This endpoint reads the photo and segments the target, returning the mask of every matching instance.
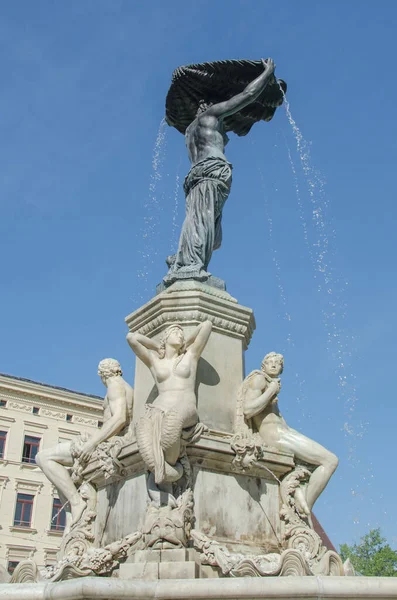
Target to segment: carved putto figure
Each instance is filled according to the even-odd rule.
[[[272,352],[265,356],[260,370],[253,371],[246,377],[239,391],[239,402],[245,422],[236,426],[241,429],[245,428],[253,434],[258,433],[263,444],[284,451],[293,453],[296,460],[314,467],[306,485],[297,487],[295,494],[295,505],[300,514],[309,516],[315,502],[326,486],[338,464],[338,460],[335,455],[314,441],[288,426],[280,413],[278,405],[278,394],[281,388],[280,376],[283,370],[283,355]]]
[[[183,466],[179,459],[183,450],[183,444],[197,440],[205,429],[204,425],[200,423],[196,405],[195,383],[198,361],[208,341],[212,326],[210,321],[205,321],[196,328],[186,340],[181,325],[173,324],[167,328],[159,342],[138,333],[129,333],[126,337],[131,348],[150,370],[158,389],[158,396],[152,403],[145,406],[145,412],[136,425],[136,434],[139,451],[151,475],[149,485],[172,496],[172,483],[179,480],[183,473]]]
[[[71,515],[71,521],[65,531],[74,526],[81,518],[87,507],[87,503],[82,494],[80,494],[67,468],[74,467],[77,460],[81,470],[87,465],[94,451],[101,448],[111,438],[116,435],[121,438],[131,434],[131,427],[133,407],[133,388],[123,379],[120,365],[118,361],[112,358],[102,359],[98,366],[98,374],[107,390],[104,400],[104,420],[102,428],[93,434],[85,434],[78,436],[75,441],[60,443],[52,448],[40,451],[36,457],[36,462],[48,478],[58,490],[62,504],[69,503]]]

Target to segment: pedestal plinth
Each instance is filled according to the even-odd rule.
[[[193,281],[175,283],[125,319],[130,331],[141,333],[152,338],[159,339],[166,328],[174,322],[182,325],[187,336],[197,324],[208,319],[212,322],[213,328],[210,338],[199,362],[196,381],[197,405],[201,421],[211,429],[232,433],[235,418],[236,392],[244,377],[244,354],[255,328],[253,310],[242,306],[227,292]],[[138,419],[145,404],[153,401],[158,394],[150,370],[137,358],[135,374],[135,385],[134,418]]]

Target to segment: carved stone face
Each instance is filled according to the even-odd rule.
[[[262,365],[262,369],[265,373],[271,377],[278,377],[282,373],[283,367],[283,363],[282,356],[278,354],[274,354],[269,356],[264,360]]]
[[[184,343],[184,336],[183,332],[180,328],[174,327],[170,332],[167,338],[166,344],[171,346],[173,347],[177,347],[178,349],[182,347]]]
[[[144,527],[144,540],[147,547],[152,548],[163,548],[163,549],[180,547],[186,545],[187,541],[184,523],[181,517],[180,513],[177,509],[173,510],[169,507],[154,508],[150,507],[148,511],[146,521]]]

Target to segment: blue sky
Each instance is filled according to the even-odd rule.
[[[340,467],[314,510],[335,544],[354,541],[373,527],[380,526],[393,546],[397,547],[394,499],[397,493],[393,461],[396,409],[391,375],[394,371],[397,288],[395,278],[396,199],[395,39],[397,4],[389,0],[374,7],[372,2],[257,1],[142,3],[112,0],[61,2],[19,0],[0,5],[0,71],[3,75],[0,102],[0,199],[1,313],[0,371],[90,393],[103,394],[95,366],[105,355],[119,358],[127,379],[133,383],[134,359],[125,341],[124,317],[150,298],[165,272],[164,257],[171,251],[184,214],[184,195],[174,192],[189,168],[182,135],[165,126],[160,131],[157,178],[151,164],[172,71],[179,65],[217,59],[274,57],[277,75],[287,81],[291,112],[310,149],[308,175],[313,184],[311,196],[290,124],[282,107],[271,122],[257,124],[247,138],[232,137],[226,152],[234,167],[232,192],[224,209],[224,245],[213,257],[210,271],[226,280],[228,289],[242,304],[253,307],[258,325],[246,357],[247,370],[258,367],[265,352],[278,349],[286,355],[280,404],[287,422],[340,455]]]

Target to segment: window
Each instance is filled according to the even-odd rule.
[[[53,503],[51,520],[50,529],[52,531],[62,531],[65,529],[66,521],[66,514],[61,502],[58,498],[54,498]]]
[[[31,521],[34,496],[29,494],[18,493],[14,519],[14,526],[17,526],[31,528]]]
[[[7,401],[5,400],[0,400],[0,407],[6,407],[7,405]]]
[[[35,405],[32,409],[32,413],[37,415],[38,413],[39,415],[40,409],[39,407],[35,407]]]
[[[40,442],[40,438],[35,437],[27,435],[25,435],[23,451],[22,460],[23,463],[27,463],[34,464],[36,455],[39,449]]]
[[[73,417],[73,415],[71,414],[66,414],[66,420],[67,422],[71,422]]]
[[[5,431],[0,431],[0,458],[4,458],[5,447],[6,443],[7,432]]]
[[[7,569],[9,574],[12,575],[15,569],[19,563],[19,561],[11,560],[12,561],[8,561],[8,564]]]

